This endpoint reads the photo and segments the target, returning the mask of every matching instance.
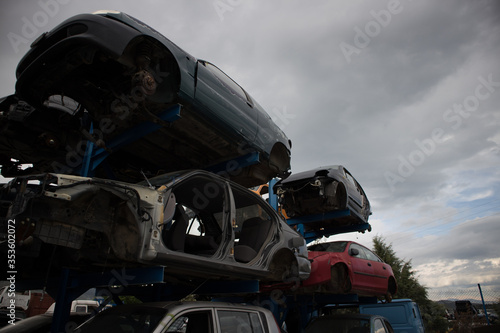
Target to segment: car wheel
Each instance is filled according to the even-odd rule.
[[[385,296],[385,299],[387,303],[391,302],[393,298],[393,295],[395,295],[397,290],[396,283],[395,279],[391,277],[389,279],[387,292]]]
[[[288,177],[289,173],[290,163],[290,154],[287,148],[281,143],[276,143],[273,147],[270,153],[269,162],[270,167],[274,169],[279,175],[284,178]]]
[[[287,283],[296,281],[300,282],[299,275],[299,271],[298,264],[292,252],[288,249],[282,249],[277,252],[273,258],[269,267],[271,274],[268,279],[269,281],[278,282],[283,282]]]
[[[352,287],[347,268],[343,265],[338,264],[331,267],[331,281],[332,291],[336,293],[348,293]]]

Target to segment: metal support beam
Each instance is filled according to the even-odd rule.
[[[268,201],[271,206],[274,210],[279,211],[278,198],[274,191],[273,186],[277,183],[277,179],[275,178],[274,178],[270,180],[268,184]]]
[[[344,210],[335,211],[319,214],[302,216],[288,219],[287,223],[292,226],[295,226],[297,231],[302,234],[308,243],[320,238],[342,233],[355,232],[364,232],[367,230],[371,230],[371,224],[366,223],[338,226],[328,226],[312,230],[308,229],[306,224],[343,218],[351,216],[351,212],[348,208]]]
[[[348,209],[344,209],[346,210],[335,211],[319,214],[302,216],[288,219],[287,222],[290,225],[300,224],[304,224],[323,221],[328,220],[345,217],[347,217],[351,215],[351,211]]]
[[[51,328],[51,333],[56,333],[66,331],[64,327],[69,318],[71,303],[74,299],[69,291],[67,287],[69,280],[69,269],[63,269],[60,280],[61,280],[59,286],[56,297],[54,297],[56,301]]]
[[[233,173],[237,172],[240,169],[252,165],[256,164],[260,162],[260,153],[256,152],[252,152],[245,155],[237,157],[233,159],[226,161],[207,167],[205,170],[224,176],[228,175],[229,177]]]
[[[158,122],[147,121],[127,130],[106,143],[106,147],[94,149],[95,148],[93,143],[89,141],[87,144],[87,150],[85,154],[80,172],[81,176],[92,177],[95,170],[112,152],[132,143],[151,133],[155,132],[164,125],[159,122],[172,122],[180,118],[181,105],[177,104],[157,114]]]
[[[208,294],[212,295],[221,294],[238,294],[259,293],[259,280],[230,281],[226,281],[212,280],[206,282],[197,289],[195,293],[200,294]]]
[[[325,228],[321,230],[309,231],[303,231],[303,235],[307,243],[309,243],[319,238],[343,233],[356,232],[364,232],[367,230],[371,230],[371,225],[368,223],[364,223],[362,224],[358,224],[346,226],[341,226],[335,227]],[[299,225],[302,226],[304,225]]]

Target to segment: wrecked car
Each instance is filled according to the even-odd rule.
[[[347,169],[340,165],[323,167],[290,175],[288,178],[279,181],[274,185],[273,189],[278,197],[279,204],[290,218],[308,215],[323,214],[338,211],[343,211],[347,214],[341,214],[337,217],[328,218],[322,217],[321,221],[317,223],[307,223],[306,228],[324,227],[330,224],[338,226],[367,223],[371,211],[370,204],[364,191],[360,185],[349,172]]]
[[[309,258],[312,262],[311,271],[314,272],[308,279],[302,282],[303,290],[317,292],[327,292],[344,294],[347,293],[355,293],[366,296],[385,297],[386,301],[390,302],[397,291],[397,285],[392,268],[389,264],[384,263],[378,256],[367,248],[355,242],[349,241],[335,241],[311,245],[308,247],[309,253]]]
[[[34,41],[31,48],[19,63],[16,72],[16,94],[5,98],[0,105],[0,161],[4,177],[49,172],[108,178],[129,182],[141,181],[143,172],[150,177],[177,170],[192,169],[222,170],[230,179],[247,187],[262,184],[277,176],[285,177],[289,174],[291,142],[261,106],[238,84],[212,63],[197,59],[183,50],[152,28],[125,13],[110,11],[101,11],[94,14],[83,14],[72,17]],[[90,174],[80,173],[82,159],[91,144],[110,153],[109,157]],[[123,143],[131,132],[138,135],[138,139],[114,149],[110,144],[118,141]],[[176,105],[180,107],[180,112],[174,116],[162,115]],[[144,124],[158,127],[156,131],[145,133]],[[28,171],[21,169],[21,164],[33,164]]]
[[[22,256],[33,261],[24,263],[22,274],[54,272],[61,267],[67,267],[77,270],[90,270],[119,267],[165,266],[165,272],[172,276],[235,279],[255,279],[267,281],[300,280],[307,278],[310,270],[305,240],[284,221],[261,197],[249,190],[216,174],[201,170],[168,173],[138,184],[59,174],[46,174],[18,177],[6,184],[1,191],[2,217],[17,224],[16,245],[18,263]]]

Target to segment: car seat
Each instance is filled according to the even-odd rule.
[[[236,261],[240,262],[247,263],[254,259],[267,238],[272,222],[269,220],[264,220],[258,217],[254,217],[247,220],[243,223],[238,244],[234,248],[234,254]]]
[[[189,219],[184,209],[181,204],[177,204],[175,213],[173,219],[175,221],[168,231],[166,233],[164,239],[166,245],[170,250],[177,251],[184,251],[186,235],[188,224]]]

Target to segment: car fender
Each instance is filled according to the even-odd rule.
[[[326,253],[310,258],[312,261],[311,267],[311,271],[310,275],[308,279],[304,281],[303,285],[306,286],[330,281],[331,277],[331,255],[328,253]],[[337,263],[337,261],[334,262]]]

